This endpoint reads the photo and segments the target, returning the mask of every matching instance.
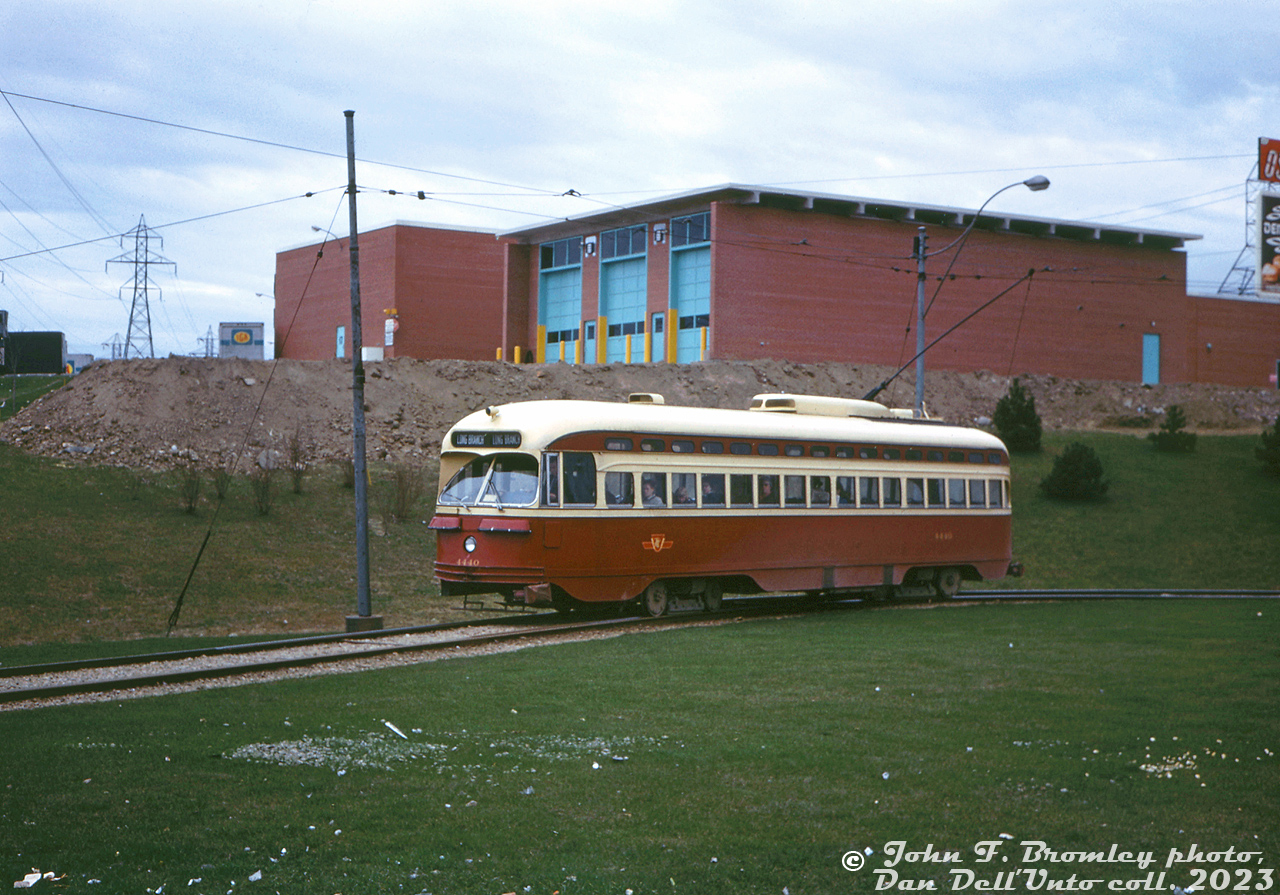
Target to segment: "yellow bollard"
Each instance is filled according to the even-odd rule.
[[[631,363],[632,347],[632,335],[628,333],[625,337],[624,357],[623,362],[626,363]]]
[[[707,357],[708,337],[708,327],[701,327],[701,335],[700,360],[705,361]]]
[[[513,349],[513,360],[516,365],[522,364],[522,350],[521,346],[517,345]]]

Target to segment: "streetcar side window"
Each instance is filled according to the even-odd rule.
[[[753,477],[748,474],[731,474],[730,479],[730,501],[732,507],[753,507]]]
[[[948,503],[950,507],[957,508],[962,508],[966,506],[966,479],[948,479]]]
[[[923,507],[925,505],[924,480],[919,478],[908,478],[906,481],[906,506],[913,508]]]
[[[945,507],[944,490],[944,484],[945,480],[940,478],[927,478],[928,504],[929,508],[940,508]]]
[[[678,508],[692,508],[697,506],[697,477],[695,473],[671,473],[672,506]]]
[[[902,504],[902,491],[901,480],[897,478],[882,478],[883,496],[883,507],[900,507]]]
[[[759,506],[779,506],[779,484],[777,475],[759,475],[758,480],[757,502]]]
[[[702,481],[701,494],[701,506],[706,507],[723,507],[725,503],[725,478],[723,474],[704,474],[700,477]]]
[[[594,455],[588,452],[566,452],[562,455],[563,461],[563,495],[565,505],[592,506],[596,505],[596,469]]]
[[[831,503],[831,493],[830,476],[810,476],[810,507],[829,507]]]
[[[979,479],[973,479],[969,481],[969,506],[979,508],[986,506],[986,481]]]
[[[629,472],[606,472],[605,477],[605,492],[606,504],[611,507],[630,507],[634,505],[634,485],[633,474]]]
[[[785,499],[786,505],[802,507],[806,505],[804,476],[800,475],[784,475]]]
[[[1002,481],[998,480],[992,480],[988,482],[988,505],[993,508],[998,508],[1003,505],[1002,498]]]
[[[560,455],[556,453],[549,453],[544,456],[542,475],[542,502],[544,506],[558,507],[560,503],[559,497],[560,465]]]
[[[641,496],[643,506],[650,508],[660,508],[668,506],[667,493],[667,473],[646,472],[642,474]]]
[[[879,507],[880,503],[879,488],[879,479],[875,477],[861,477],[859,480],[859,506],[864,507]]]
[[[840,507],[854,507],[856,504],[855,498],[856,478],[852,476],[837,476],[837,505]]]

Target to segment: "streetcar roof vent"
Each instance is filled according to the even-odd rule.
[[[752,411],[791,413],[810,415],[842,417],[892,418],[895,414],[889,408],[876,402],[855,399],[815,396],[771,394],[761,394],[753,398],[750,407]]]
[[[660,394],[652,393],[642,393],[638,392],[629,394],[627,402],[633,404],[640,404],[665,405],[664,397]]]

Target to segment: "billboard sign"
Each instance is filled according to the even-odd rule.
[[[1280,183],[1280,140],[1259,138],[1259,180],[1275,183]]]
[[[1280,294],[1280,195],[1263,193],[1259,197],[1258,219],[1260,223],[1258,268],[1259,276],[1259,291],[1274,294]]]

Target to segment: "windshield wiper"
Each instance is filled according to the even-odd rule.
[[[493,475],[491,474],[477,502],[482,502],[485,495],[492,489],[496,507],[500,512],[505,510],[501,500]]]

